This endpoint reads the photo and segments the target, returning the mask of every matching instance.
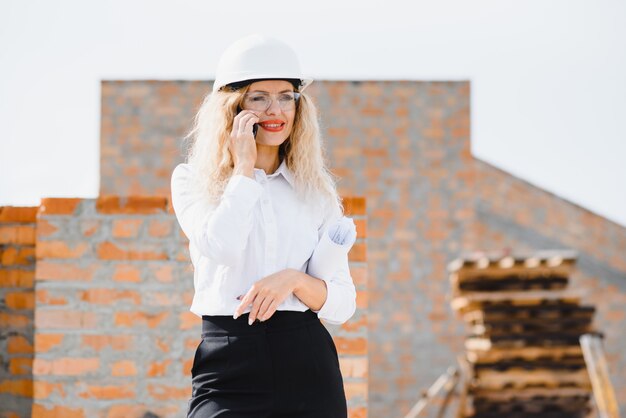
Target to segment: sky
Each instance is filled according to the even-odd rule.
[[[234,40],[252,32],[261,32],[284,39],[298,51],[304,71],[319,80],[372,80],[471,81],[471,152],[477,157],[534,185],[626,227],[626,2],[619,0],[435,1],[359,0],[300,2],[281,0],[265,3],[247,0],[233,2],[140,0],[87,2],[74,0],[40,1],[0,0],[0,205],[37,206],[41,197],[97,197],[99,188],[100,80],[185,80],[212,79],[220,53]]]

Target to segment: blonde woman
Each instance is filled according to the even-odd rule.
[[[213,88],[202,104],[188,137],[192,139],[186,162],[178,165],[172,173],[172,203],[181,228],[189,240],[190,257],[194,267],[194,297],[190,310],[202,318],[202,333],[192,366],[192,391],[187,418],[278,418],[347,418],[347,407],[336,347],[320,318],[337,325],[346,321],[355,313],[356,293],[345,256],[335,274],[325,277],[307,275],[307,264],[322,235],[330,224],[343,216],[343,209],[333,179],[324,162],[316,108],[304,90],[313,80],[301,74],[296,53],[282,41],[261,35],[251,35],[237,41],[227,48],[220,59]]]

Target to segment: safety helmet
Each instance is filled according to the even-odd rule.
[[[312,78],[302,74],[298,57],[293,49],[284,42],[272,37],[259,34],[252,34],[234,42],[223,52],[219,60],[213,87],[213,93],[228,85],[239,86],[245,81],[249,82],[262,79],[284,79],[299,84],[299,91],[303,90],[313,82]]]

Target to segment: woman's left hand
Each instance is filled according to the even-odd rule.
[[[241,302],[234,314],[235,319],[240,316],[247,306],[253,304],[249,314],[249,323],[252,324],[256,318],[264,321],[270,318],[274,313],[279,305],[294,291],[296,284],[296,276],[293,269],[285,269],[268,276],[254,283],[246,294],[241,300]]]

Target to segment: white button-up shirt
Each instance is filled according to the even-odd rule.
[[[231,176],[218,205],[210,205],[189,187],[195,171],[190,164],[182,163],[175,167],[171,179],[172,205],[181,228],[189,240],[189,251],[194,270],[194,296],[190,311],[198,315],[233,315],[240,302],[236,297],[245,295],[255,281],[289,267],[306,273],[309,259],[327,226],[342,216],[338,208],[325,212],[307,205],[297,197],[294,187],[293,176],[283,160],[276,172],[268,176],[263,169],[254,168],[255,179],[242,175]],[[354,313],[356,308],[356,291],[350,274],[347,254],[339,262],[340,267],[332,277],[318,277],[326,282],[327,296],[325,303],[317,313],[319,318],[333,324],[345,323]],[[277,307],[277,310],[305,311],[310,308],[292,293]],[[251,312],[250,304],[242,313]]]

